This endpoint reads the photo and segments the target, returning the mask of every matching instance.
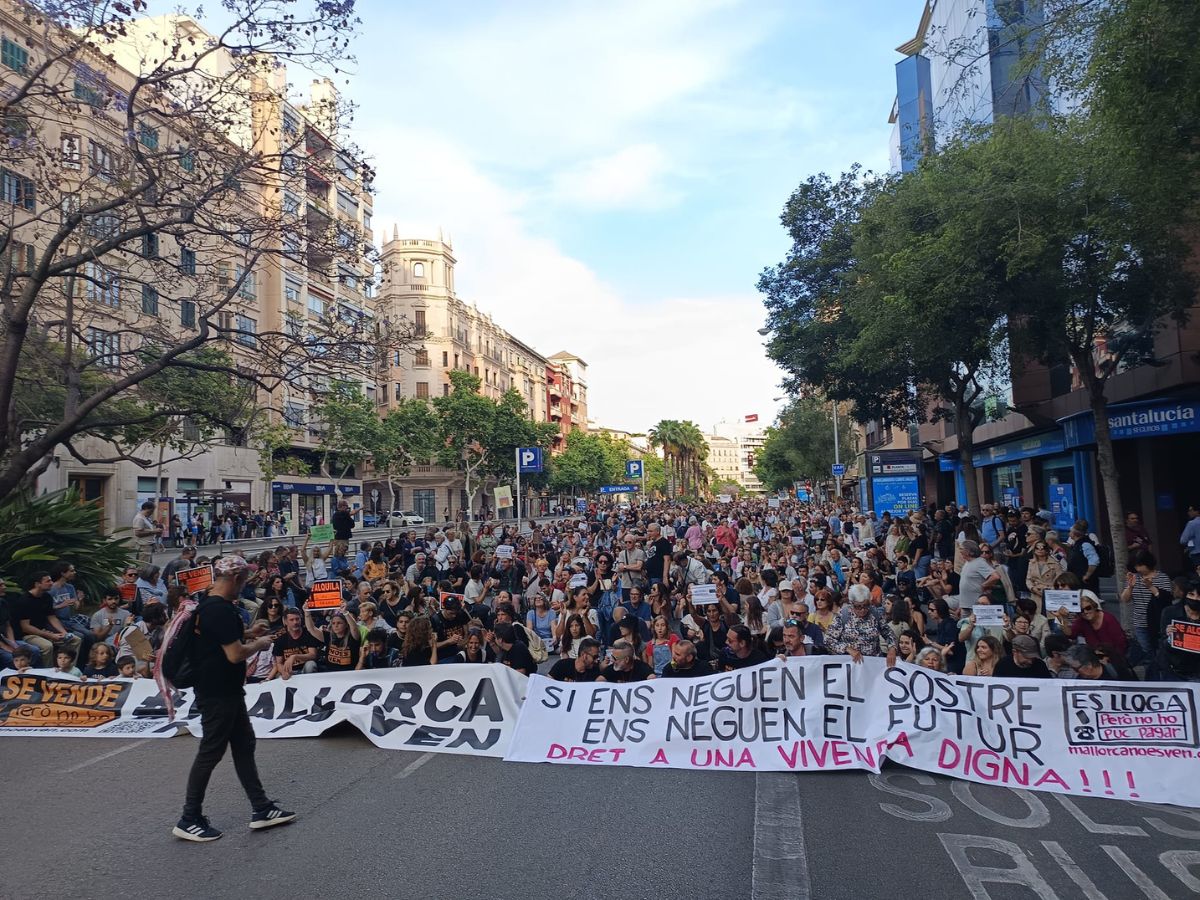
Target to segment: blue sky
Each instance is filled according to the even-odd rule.
[[[790,191],[809,173],[842,170],[855,162],[885,169],[897,46],[913,36],[922,0],[633,0],[419,4],[361,0],[362,32],[347,94],[359,104],[353,138],[377,164],[376,237],[398,225],[403,236],[454,235],[458,292],[546,355],[567,348],[589,363],[590,414],[600,424],[642,431],[661,418],[691,418],[707,430],[715,421],[756,413],[766,422],[776,410],[778,371],[764,356],[757,331],[765,318],[755,283],[761,268],[781,259],[788,244],[777,217]]]

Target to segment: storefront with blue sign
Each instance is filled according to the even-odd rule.
[[[272,506],[275,511],[284,513],[292,520],[303,526],[328,523],[333,511],[338,493],[350,503],[351,510],[357,515],[362,505],[362,483],[356,480],[341,481],[336,485],[331,482],[313,479],[272,480]]]
[[[1187,506],[1200,500],[1200,398],[1161,398],[1149,401],[1110,405],[1107,415],[1125,511],[1138,512],[1153,537],[1155,548],[1169,568],[1175,567],[1177,537],[1185,519]],[[1024,505],[1048,511],[1053,528],[1065,534],[1076,519],[1085,519],[1095,528],[1103,528],[1104,510],[1096,463],[1094,416],[1088,411],[1059,420],[1059,428],[975,449],[971,457],[979,475],[982,500],[1010,505]],[[958,503],[966,503],[966,490],[957,453],[938,457],[938,471],[953,474]]]

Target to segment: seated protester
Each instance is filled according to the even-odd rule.
[[[360,603],[357,619],[361,639],[365,640],[367,633],[376,628],[381,628],[387,632],[393,629],[379,613],[377,604],[371,601]]]
[[[916,660],[916,665],[945,673],[947,670],[945,659],[945,654],[934,647],[929,646],[922,649],[917,653]]]
[[[889,666],[895,664],[896,636],[890,625],[879,616],[872,615],[869,592],[851,592],[850,617],[844,622],[840,616],[826,631],[826,647],[832,655],[849,654],[854,662],[860,662],[864,656],[887,657]],[[865,588],[861,584],[853,588]]]
[[[1016,634],[1011,641],[1011,654],[1003,658],[995,664],[992,674],[999,678],[1049,678],[1053,677],[1049,669],[1040,657],[1038,640],[1027,634]]]
[[[800,619],[786,619],[782,631],[783,646],[782,651],[777,654],[777,658],[782,659],[807,656],[812,645],[812,641],[804,631],[804,621]]]
[[[621,638],[623,634],[630,636],[636,636],[636,643],[639,653],[643,644],[651,638],[648,622],[630,612],[626,606],[617,606],[613,611],[613,623],[609,630],[609,645]]]
[[[28,577],[26,581],[27,590],[12,607],[12,617],[17,638],[40,651],[43,666],[48,666],[51,660],[56,659],[56,650],[65,649],[71,654],[72,660],[77,659],[82,642],[78,635],[68,632],[59,621],[53,611],[53,599],[49,592],[52,582],[49,573],[39,572]]]
[[[433,665],[438,662],[437,636],[428,617],[419,616],[411,619],[404,634],[400,658],[400,666],[407,667]]]
[[[451,661],[458,663],[469,663],[473,664],[492,663],[496,661],[495,652],[487,643],[482,630],[476,627],[470,627],[468,631],[466,640],[463,650],[459,651]]]
[[[479,621],[483,626],[485,630],[490,630],[494,624],[494,613],[492,607],[487,604],[484,599],[484,595],[480,594],[474,601],[467,600],[465,610],[470,619]]]
[[[452,661],[465,644],[467,631],[472,617],[462,609],[461,599],[456,596],[447,596],[443,604],[442,609],[432,617],[431,624],[437,636],[438,661]]]
[[[55,674],[69,675],[78,678],[82,677],[81,670],[74,665],[75,654],[69,650],[63,649],[58,649],[55,655],[56,663],[54,670]],[[103,645],[94,645],[98,647]]]
[[[120,607],[120,592],[116,585],[103,588],[100,608],[90,617],[90,625],[95,639],[110,646],[114,645],[123,628],[132,621],[133,617],[129,610]]]
[[[389,649],[395,649],[400,656],[403,657],[403,645],[408,626],[416,616],[411,610],[406,610],[397,616],[395,630],[389,633],[387,645]]]
[[[1077,679],[1084,680],[1119,680],[1117,673],[1113,667],[1100,659],[1092,648],[1084,644],[1075,644],[1070,647],[1065,656],[1066,664],[1074,670]]]
[[[38,651],[29,649],[24,646],[18,646],[11,654],[12,663],[11,667],[19,673],[23,673],[32,668],[32,662],[35,655],[38,655]]]
[[[52,583],[50,593],[54,601],[54,612],[65,629],[81,638],[80,656],[86,658],[96,639],[92,632],[89,617],[79,613],[79,606],[86,598],[83,592],[77,590],[73,583],[76,573],[76,567],[68,562],[59,561],[52,566],[50,572]]]
[[[1052,633],[1046,636],[1043,647],[1045,654],[1044,661],[1052,678],[1067,679],[1073,679],[1077,677],[1075,671],[1067,664],[1066,653],[1075,642],[1064,634]]]
[[[134,679],[142,677],[137,671],[137,663],[136,659],[130,656],[124,656],[117,663],[118,677],[126,679]]]
[[[87,664],[84,668],[82,674],[84,678],[103,679],[112,678],[118,676],[118,670],[115,660],[115,653],[112,647],[105,643],[97,643],[92,647]]]
[[[1063,609],[1049,611],[1057,618],[1063,631],[1075,641],[1082,637],[1088,646],[1093,648],[1106,643],[1122,655],[1128,651],[1128,639],[1118,619],[1104,610],[1098,597],[1090,590],[1082,589],[1080,580],[1073,573],[1065,573],[1055,580],[1055,590],[1080,590],[1080,613],[1072,614]]]
[[[712,667],[706,662],[698,659],[695,645],[691,640],[684,639],[675,643],[671,648],[672,658],[670,663],[662,670],[661,678],[688,678],[705,676],[712,674]]]
[[[361,569],[361,577],[366,581],[373,584],[383,581],[388,576],[388,566],[384,556],[384,550],[382,546],[376,546],[370,550],[367,559]]]
[[[1100,644],[1093,649],[1099,660],[1108,665],[1116,672],[1118,680],[1125,681],[1139,681],[1139,678],[1125,656],[1119,653],[1112,647],[1106,644]],[[1160,680],[1156,672],[1150,680]]]
[[[381,617],[390,628],[395,628],[398,616],[408,607],[409,603],[408,593],[395,580],[387,580],[382,583],[378,590],[378,611]]]
[[[356,667],[358,670],[391,668],[399,665],[400,655],[399,651],[388,646],[389,632],[382,628],[375,628],[368,632],[364,648]]]
[[[300,610],[292,608],[285,611],[284,618],[285,632],[275,640],[272,649],[273,667],[267,679],[280,678],[286,680],[294,674],[317,672],[317,656],[323,648],[323,639],[315,637],[305,626],[305,618],[311,615],[307,610],[302,614]]]
[[[1184,597],[1166,609],[1160,617],[1160,675],[1165,681],[1200,682],[1200,654],[1175,648],[1173,644],[1174,635],[1178,626],[1181,631],[1184,627],[1200,625],[1200,581],[1192,580],[1186,585]],[[1200,548],[1195,548],[1198,553]]]
[[[619,639],[613,643],[611,650],[611,664],[605,668],[601,669],[600,674],[605,682],[620,683],[639,682],[655,678],[652,668],[639,657],[635,648],[631,642],[625,639]]]
[[[516,612],[511,602],[502,602],[497,604],[494,616],[495,625],[507,623],[513,625],[517,637],[528,649],[540,644],[540,637],[534,632],[516,620]]]
[[[757,646],[749,628],[745,625],[737,624],[728,629],[725,649],[720,656],[718,663],[718,670],[728,672],[759,665],[769,661],[767,654]]]
[[[497,661],[530,676],[536,673],[537,667],[526,644],[520,640],[516,625],[510,622],[499,622],[491,634],[490,643],[497,655]]]
[[[907,629],[897,637],[897,656],[900,661],[916,664],[918,654],[925,646],[924,639],[916,629]]]
[[[32,645],[18,640],[13,628],[14,624],[8,603],[3,592],[3,582],[0,582],[0,669],[13,667],[13,654],[20,650],[26,651],[29,655],[31,663],[36,660],[39,668],[41,659],[40,652]]]
[[[646,601],[643,590],[635,586],[629,590],[629,600],[621,603],[619,607],[648,624],[653,618],[652,606]]]
[[[697,628],[688,627],[686,637],[694,643],[699,658],[715,667],[726,645],[728,629],[727,617],[723,615],[719,605],[708,604],[703,607],[703,616],[696,622]]]
[[[314,636],[322,634],[324,647],[318,662],[318,671],[325,672],[348,671],[356,669],[361,651],[361,633],[354,615],[347,609],[332,612],[323,632],[313,631]],[[306,624],[312,626],[311,613]]]
[[[594,638],[584,637],[580,642],[577,655],[573,658],[565,656],[557,661],[548,672],[548,677],[556,681],[569,682],[594,682],[601,679],[599,665],[601,646]]]

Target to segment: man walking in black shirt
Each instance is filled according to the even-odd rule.
[[[234,605],[250,573],[249,565],[239,555],[219,558],[214,566],[216,580],[206,600],[198,606],[188,627],[195,628],[190,657],[196,703],[200,711],[203,736],[187,782],[184,813],[171,833],[182,839],[197,842],[212,842],[223,835],[208,822],[202,811],[203,800],[212,772],[229,747],[237,775],[251,802],[253,811],[250,828],[259,829],[294,821],[295,812],[284,811],[267,797],[258,776],[254,755],[256,741],[245,703],[244,686],[247,658],[272,646],[271,638],[263,635],[268,624],[261,619],[248,633],[244,631],[242,619]]]

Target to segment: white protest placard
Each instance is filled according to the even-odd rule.
[[[1045,611],[1049,616],[1057,613],[1059,609],[1064,608],[1071,613],[1077,613],[1081,611],[1080,601],[1081,592],[1077,590],[1045,590],[1043,594]]]
[[[804,540],[802,536],[798,535],[793,535],[790,539],[791,544],[794,546],[800,546],[804,544]]]
[[[781,505],[781,501],[776,498],[772,498],[767,501],[768,508],[773,508],[778,509]]]
[[[690,589],[692,603],[697,606],[704,605],[718,604],[717,585],[712,583],[706,584],[693,584]]]
[[[587,586],[587,573],[577,573],[570,578],[568,584],[568,588],[573,589]]]
[[[1004,624],[1004,618],[1005,612],[1003,607],[995,605],[977,605],[973,607],[973,613],[975,617],[975,624],[980,627],[1002,627]]]
[[[728,504],[732,502],[732,495],[728,494],[719,494],[718,497],[718,501],[723,504]]]
[[[495,549],[495,557],[499,559],[513,559],[514,547],[511,545],[498,545]]]

